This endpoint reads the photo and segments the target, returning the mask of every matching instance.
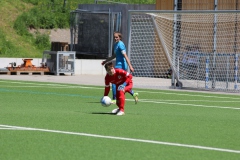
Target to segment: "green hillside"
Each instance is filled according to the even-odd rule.
[[[79,4],[91,4],[95,3],[95,0],[35,0],[0,0],[0,14],[1,12],[0,21],[0,57],[30,58],[41,58],[44,50],[50,50],[50,43],[49,34],[43,33],[38,32],[38,29],[48,29],[65,28],[69,28],[69,12],[76,9]],[[111,0],[119,3],[144,4],[154,4],[156,0]],[[35,30],[35,35],[31,34],[28,30],[30,28]]]
[[[20,0],[9,0],[5,1],[0,1],[0,11],[1,15],[0,22],[0,57],[40,57],[41,55],[41,51],[32,45],[31,43],[27,42],[25,38],[17,34],[13,27],[14,23],[14,22],[18,16],[25,12],[29,11],[30,9],[34,7],[33,5],[29,3],[25,3]]]
[[[41,58],[43,50],[50,50],[50,45],[49,36],[45,35],[37,34],[34,36],[28,32],[28,28],[32,27],[36,30],[40,28],[44,29],[45,28],[49,29],[69,27],[69,23],[68,20],[62,20],[62,22],[68,23],[61,27],[57,25],[51,26],[53,20],[54,14],[58,14],[57,11],[53,12],[49,6],[54,6],[58,6],[63,7],[63,0],[8,0],[6,1],[0,1],[0,11],[1,15],[0,22],[0,57],[8,57],[25,58],[29,57],[34,58]],[[68,16],[70,8],[68,7],[64,14]],[[59,17],[64,17],[60,12]],[[73,9],[77,8],[77,2],[75,2],[76,7]],[[45,25],[49,23],[49,26]],[[41,19],[35,18],[40,17]]]

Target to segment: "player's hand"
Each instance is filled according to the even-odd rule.
[[[130,71],[133,72],[134,72],[134,68],[132,67],[130,67]]]
[[[118,91],[124,91],[125,87],[124,85],[120,85],[119,87],[118,85]]]

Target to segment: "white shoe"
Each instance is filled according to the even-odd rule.
[[[125,114],[123,111],[119,111],[116,115],[121,116]]]
[[[117,109],[113,109],[112,112],[113,113],[115,114],[119,112],[119,108],[115,108]]]

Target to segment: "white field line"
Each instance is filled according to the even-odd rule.
[[[119,140],[130,141],[146,143],[158,144],[163,145],[174,146],[190,148],[201,149],[215,151],[223,152],[236,153],[240,154],[240,150],[236,150],[220,148],[208,147],[204,146],[192,145],[176,143],[166,142],[150,140],[139,139],[129,138],[122,137],[108,136],[93,134],[84,133],[74,132],[64,131],[54,130],[44,129],[34,128],[24,127],[14,126],[4,125],[0,125],[0,127],[3,127],[17,129],[21,129],[28,130],[45,132],[56,133],[73,135],[86,136],[91,137],[102,138]]]
[[[13,128],[1,128],[0,126],[0,130],[27,130],[25,129]]]
[[[214,108],[229,109],[240,110],[240,108],[234,107],[229,107],[215,106],[198,105],[194,104],[188,104],[176,103],[162,102],[157,101],[143,100],[139,100],[139,102],[150,103],[155,103],[159,104],[157,103],[164,104],[172,105],[185,106],[190,106],[201,107],[210,108]],[[135,100],[129,99],[125,99],[129,101],[133,101]]]
[[[223,101],[219,100],[215,101],[209,100],[172,100],[158,99],[151,99],[153,101],[162,101],[169,102],[167,101],[174,102],[172,101],[183,102],[190,102],[188,101],[195,102],[215,102],[213,103],[217,102],[230,103],[239,103],[240,101],[240,100],[238,101]],[[149,99],[140,99],[143,101],[148,101]]]
[[[175,101],[180,102],[191,102],[189,101],[196,102],[214,102],[212,103],[216,102],[229,103],[239,103],[240,101],[225,101],[217,100],[219,101],[205,100],[172,100],[156,99],[151,99],[150,103],[151,102],[157,101],[155,102],[157,103],[159,102],[160,104],[159,100],[160,101],[162,102],[160,103],[169,102],[167,101],[171,102]],[[67,88],[65,87],[70,88],[82,88],[97,89],[103,89],[103,88],[87,87],[82,87],[78,86],[80,87],[72,86],[56,87],[52,86],[54,87],[47,87],[50,88]],[[40,87],[39,88],[43,86],[4,86],[2,87],[17,88],[17,87],[24,88],[22,87],[27,88],[36,88]],[[147,102],[150,100],[148,99],[141,99],[138,101]],[[134,100],[127,99],[125,100],[132,101]]]
[[[219,102],[219,99],[218,101],[206,100],[172,100],[156,99],[150,99],[153,101],[191,101],[198,102],[196,101],[207,102]],[[47,88],[82,88],[97,89],[104,89],[102,88],[91,87],[75,86],[62,86],[56,85],[60,87],[58,87],[52,86]],[[13,88],[40,88],[43,86],[40,84],[37,86],[14,86],[0,85],[0,86],[4,87]],[[229,103],[236,102],[240,102],[240,101],[222,101],[220,102],[227,102],[225,103],[229,102],[227,103],[231,102]],[[148,99],[140,99],[143,100],[150,100]],[[161,92],[153,92],[155,93],[159,93]],[[162,94],[166,94],[168,93],[160,93]],[[226,98],[230,98],[232,97],[228,97]],[[147,91],[144,92],[148,93]],[[205,97],[207,96],[202,96]],[[142,90],[141,92],[143,92]],[[216,98],[218,98],[217,96]],[[221,96],[220,98],[222,98]],[[239,99],[237,98],[239,100],[240,98]]]
[[[64,86],[68,87],[71,86],[76,87],[76,86],[68,84],[56,84],[52,83],[52,84],[45,83],[41,83],[35,82],[37,83],[26,82],[22,82],[18,81],[20,82],[16,82],[2,81],[0,79],[0,82],[6,83],[10,84],[8,83],[19,84],[31,85],[42,86]]]
[[[14,86],[0,85],[1,87],[16,88],[47,88],[45,87],[50,88],[81,88],[96,89],[104,89],[102,88],[90,87],[76,86],[49,86],[51,87],[47,86],[41,86],[43,85],[39,86],[40,85],[36,86],[28,86],[30,85],[26,86]]]
[[[201,95],[196,95],[189,93],[191,94],[181,93],[168,93],[160,91],[136,91],[140,93],[142,92],[150,94],[158,94],[173,95],[187,96],[192,97],[197,97],[210,98],[227,99],[233,99],[238,100],[240,99],[240,95],[238,99],[238,97],[235,97],[237,98],[227,96],[227,95],[223,97],[224,96],[217,96],[207,95],[209,96]],[[76,86],[72,85],[56,84],[48,84],[44,83],[44,84],[39,83],[35,82],[37,83],[21,82],[14,82],[4,81],[0,81],[0,82],[7,83],[25,84],[30,84],[28,85],[32,84],[33,85],[48,86],[49,89],[51,85],[53,87],[59,86],[58,87],[76,88],[81,88],[98,89],[104,89],[104,87],[99,88],[100,87],[90,87],[75,85]],[[239,95],[240,94],[237,94],[235,95]],[[104,84],[102,85],[104,86]]]
[[[139,99],[139,102],[152,103],[158,103],[174,105],[187,106],[203,107],[210,108],[217,108],[228,109],[232,109],[239,110],[240,108],[232,107],[213,106],[200,105],[192,104],[190,104],[174,103],[170,103],[166,101],[165,102],[157,100],[149,100]],[[58,84],[46,84],[32,83],[20,82],[16,82],[0,81],[1,82],[15,83],[20,84],[32,84],[36,86],[44,86],[48,85],[48,89],[49,88],[53,87],[52,88],[57,86],[57,87],[61,86],[60,87],[76,88],[80,88],[97,89],[104,89],[102,88],[93,87],[77,86],[73,86]],[[192,96],[196,97],[213,98],[226,99],[239,100],[240,96],[239,98],[217,96],[213,96],[195,95],[190,94],[174,93],[169,93],[158,91],[160,92],[146,91],[140,91],[138,92],[142,92],[154,94],[168,94],[179,95]],[[131,99],[126,99],[126,100],[130,101],[134,101]],[[222,102],[220,99],[218,102]],[[235,101],[230,101],[233,102]],[[213,102],[212,100],[211,102]]]
[[[61,84],[51,84],[43,83],[45,84],[41,83],[39,83],[35,82],[37,83],[23,82],[14,82],[4,81],[0,81],[1,84],[1,82],[6,83],[21,84],[29,85],[26,87],[35,87],[40,86],[38,87],[43,86],[48,86],[49,89],[51,85],[51,87],[69,88],[82,88],[97,89],[102,89],[105,87],[103,86],[102,88],[94,87],[81,86],[77,85],[73,86],[75,85],[69,85],[65,84],[67,85]],[[12,86],[8,85],[10,86],[3,85],[3,87],[14,87],[12,88],[19,87],[23,87],[21,86]],[[31,85],[33,86],[28,86]]]
[[[2,81],[0,79],[0,82],[6,83],[10,84],[8,83],[19,84],[33,85],[47,86],[67,86],[69,85],[57,84],[53,84],[41,83],[35,82],[37,83],[23,82],[18,81],[20,82],[16,82]]]
[[[158,91],[160,92],[148,91],[138,91],[139,93],[143,92],[145,93],[154,94],[159,93],[169,95],[178,95],[182,96],[197,97],[212,98],[227,99],[234,99],[239,100],[240,98],[239,93],[238,95],[237,93],[236,96],[239,96],[239,98],[237,97],[238,98],[231,97],[227,97],[227,94],[226,97],[218,96],[212,96],[198,95],[191,94],[181,93],[169,93]]]
[[[19,127],[10,126],[6,125],[0,125],[0,129],[5,130],[3,129],[8,130],[27,130],[27,129]]]

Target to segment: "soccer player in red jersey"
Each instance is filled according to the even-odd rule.
[[[125,96],[125,92],[131,92],[133,85],[132,79],[132,75],[126,71],[122,69],[120,69],[114,68],[114,66],[112,62],[110,62],[105,64],[105,68],[107,72],[106,76],[105,77],[105,87],[104,96],[108,96],[110,89],[110,83],[115,84],[117,89],[116,94],[117,103],[118,108],[115,109],[111,112],[114,113],[117,115],[124,115]]]

